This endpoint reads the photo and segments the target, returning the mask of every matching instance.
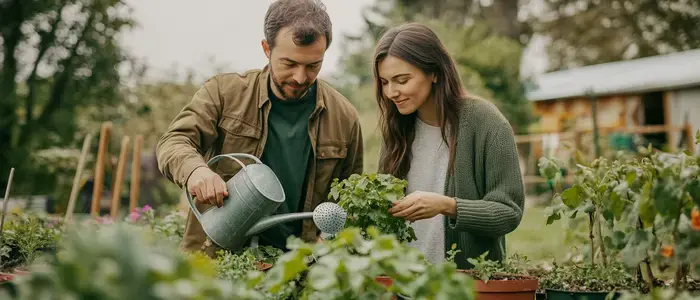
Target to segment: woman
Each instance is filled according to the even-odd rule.
[[[423,25],[411,23],[387,30],[376,47],[373,70],[376,81],[376,95],[381,114],[381,126],[383,141],[378,170],[408,180],[407,196],[390,209],[391,215],[411,221],[418,239],[412,245],[422,250],[428,260],[437,263],[444,261],[446,252],[454,242],[460,251],[454,262],[463,270],[474,267],[465,259],[478,256],[488,251],[488,259],[500,261],[505,257],[505,236],[519,225],[523,212],[524,194],[513,131],[507,120],[494,105],[487,101],[469,95],[464,91],[455,64],[434,32]]]

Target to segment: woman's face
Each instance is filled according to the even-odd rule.
[[[407,115],[417,111],[422,107],[431,103],[428,100],[435,77],[425,73],[421,70],[413,65],[397,57],[388,54],[378,65],[378,72],[383,94],[394,103],[401,114]]]

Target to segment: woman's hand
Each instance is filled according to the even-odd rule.
[[[456,200],[452,198],[439,194],[430,192],[416,191],[405,197],[393,207],[388,210],[395,217],[402,217],[409,221],[413,222],[418,220],[431,218],[439,214],[447,215],[453,217],[456,213]]]

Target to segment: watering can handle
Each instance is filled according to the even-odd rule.
[[[241,162],[237,157],[244,158],[248,158],[253,160],[257,163],[262,164],[262,163],[258,157],[249,154],[239,153],[232,153],[230,154],[225,154],[217,155],[211,158],[207,163],[208,166],[210,166],[217,161],[223,158],[228,158],[233,160],[237,162],[241,166],[243,170],[246,170],[246,165]],[[187,187],[185,187],[186,192],[186,196],[188,200],[190,206],[195,216],[199,220],[201,220],[201,214],[194,204],[194,202]]]

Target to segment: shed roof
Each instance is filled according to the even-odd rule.
[[[671,89],[700,85],[700,49],[696,49],[664,55],[594,65],[542,74],[534,77],[533,88],[529,89],[526,96],[531,101],[536,101],[585,96],[589,90],[598,95],[619,94]]]

